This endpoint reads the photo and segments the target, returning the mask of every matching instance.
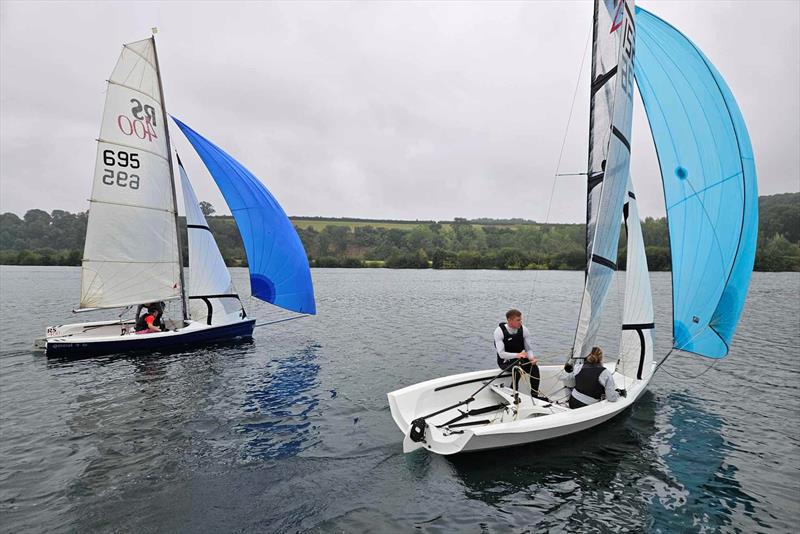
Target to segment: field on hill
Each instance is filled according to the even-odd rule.
[[[370,226],[374,228],[409,230],[421,224],[428,224],[433,221],[416,222],[418,221],[400,221],[390,222],[334,218],[328,219],[310,219],[290,217],[290,219],[297,228],[308,229],[312,229],[319,232],[328,226],[341,227],[346,227],[353,231],[358,227]]]
[[[370,220],[366,219],[290,217],[291,222],[298,228],[305,229],[312,229],[319,232],[328,226],[339,227],[347,227],[352,231],[358,228],[368,227],[387,229],[411,230],[421,225],[438,224],[442,226],[452,226],[459,223],[455,221],[410,220],[402,221]],[[522,226],[537,225],[534,221],[518,222],[502,222],[478,220],[479,221],[470,221],[472,227],[487,226],[498,228],[506,228],[517,229]]]

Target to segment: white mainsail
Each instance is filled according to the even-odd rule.
[[[229,272],[201,209],[185,170],[179,159],[178,165],[183,193],[187,227],[189,256],[189,267],[188,294],[190,301],[189,311],[191,319],[213,325],[228,314],[242,310]]]
[[[617,69],[614,79],[614,93],[612,119],[609,129],[607,158],[602,182],[593,238],[589,256],[589,262],[578,324],[572,353],[572,357],[584,357],[595,343],[595,339],[600,323],[600,315],[610,284],[617,269],[616,260],[623,206],[629,176],[631,127],[633,108],[634,81],[633,66],[635,35],[633,12],[633,0],[619,0],[613,25],[611,31],[620,32]]]
[[[125,45],[108,82],[106,99],[99,139],[81,276],[80,308],[101,307],[117,307],[181,297],[181,268],[175,220],[174,193],[171,177],[167,136],[154,41],[147,39]]]
[[[627,235],[627,252],[625,297],[619,361],[616,368],[618,372],[633,379],[647,378],[651,371],[655,336],[654,316],[651,287],[643,237],[636,199],[630,177],[624,211]]]
[[[618,29],[622,20],[620,11],[624,9],[621,0],[595,0],[594,6],[592,59],[588,164],[586,233],[587,271],[591,253],[600,201],[600,195],[608,153],[615,94],[615,77],[618,72],[620,42],[625,35]]]

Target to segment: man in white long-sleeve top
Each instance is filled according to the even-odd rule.
[[[569,407],[575,409],[599,402],[603,397],[610,402],[616,402],[619,398],[619,394],[615,387],[615,382],[610,372],[602,365],[603,351],[598,347],[593,347],[583,364],[577,364],[572,372],[570,372],[564,380],[565,386],[573,388],[569,400]]]
[[[511,309],[506,314],[506,323],[500,323],[494,332],[494,342],[496,350],[498,366],[502,369],[510,369],[516,365],[523,371],[530,375],[531,389],[532,396],[539,398],[544,398],[539,392],[540,375],[538,365],[538,360],[533,354],[530,339],[530,334],[528,329],[522,325],[522,315],[519,310]],[[517,389],[520,376],[519,372],[514,374],[514,385]]]

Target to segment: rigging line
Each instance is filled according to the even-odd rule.
[[[672,374],[665,369],[664,372],[665,373],[672,378],[678,380],[694,380],[702,376],[710,370],[715,367],[716,364],[721,360],[715,359],[705,370],[694,376],[684,377],[680,377]]]
[[[620,324],[625,325],[625,307],[628,299],[627,290],[627,286],[628,278],[630,274],[628,270],[628,259],[630,256],[630,230],[628,224],[628,219],[624,217],[625,237],[625,251],[626,255],[625,270],[625,286],[624,291],[621,286],[621,263],[617,257],[617,261],[620,266],[613,274],[617,288],[617,295],[620,317]],[[623,338],[625,332],[620,329],[617,364],[622,360]],[[628,185],[632,185],[633,180],[631,173],[629,172],[628,184],[626,186],[626,201],[630,211],[631,201],[627,194],[633,190],[632,186],[629,189]],[[627,380],[628,376],[625,372],[625,362],[623,361],[621,367],[622,367],[623,383],[624,389],[628,390],[628,385]],[[619,243],[620,239],[618,239],[617,248],[619,248]],[[638,210],[636,210],[637,214],[638,219]]]
[[[625,302],[627,296],[621,286],[620,280],[621,276],[620,271],[616,271],[612,274],[616,279],[616,283],[618,296],[618,300],[620,315],[620,324],[624,324]],[[624,343],[623,337],[624,333],[621,329],[620,334],[618,338],[619,342],[618,348],[619,358],[618,363],[622,358],[622,351]],[[628,385],[625,361],[623,361],[621,366],[623,377],[623,383],[624,389],[628,390]],[[625,272],[626,285],[627,287],[627,278],[629,275],[627,268]],[[626,240],[626,257],[627,255],[627,242]]]
[[[688,345],[704,331],[701,328],[693,337],[688,340],[680,347],[675,347],[671,348],[665,356],[661,360],[656,366],[653,373],[657,372],[675,350],[682,351],[684,347]],[[695,377],[679,378],[680,379],[685,379],[689,380],[698,378],[704,374],[713,367],[715,366],[719,359],[715,359],[713,363],[705,370],[698,375],[694,376]],[[673,375],[665,370],[664,372],[670,376],[674,378],[678,378]]]
[[[674,351],[676,349],[672,348],[674,349],[670,349],[666,355],[656,364],[656,368],[653,372],[653,374],[660,369],[660,368]]]
[[[654,369],[653,374],[664,364],[669,357],[675,350],[682,351],[684,347],[692,343],[694,339],[698,337],[703,331],[701,328],[697,333],[688,340],[680,347],[672,347],[656,366],[655,371]]]
[[[270,325],[283,322],[290,321],[296,319],[308,317],[311,316],[308,314],[304,314],[298,316],[277,320],[265,323],[258,324],[254,325],[254,328],[264,326]]]
[[[592,37],[592,32],[590,31],[587,37],[578,74],[574,92],[562,141],[553,178],[544,225],[547,225],[549,221],[553,199],[557,182],[556,178],[558,174],[562,160],[571,121],[573,114],[578,91],[580,86],[581,78],[590,41]],[[528,312],[529,316],[535,295],[536,284],[539,274],[539,269],[537,269],[535,274],[529,301]]]

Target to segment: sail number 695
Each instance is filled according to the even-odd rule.
[[[108,149],[103,151],[103,163],[107,166],[114,166],[133,169],[137,169],[140,167],[139,154],[134,152],[118,151]],[[125,170],[117,170],[105,168],[102,182],[106,185],[116,185],[122,187],[128,187],[132,189],[138,189],[140,182],[139,174],[131,173]]]
[[[121,150],[116,152],[113,150],[107,149],[103,151],[103,159],[104,165],[109,166],[129,167],[133,169],[136,169],[140,167],[140,163],[138,158],[139,154],[133,152],[129,153]]]
[[[137,174],[129,173],[125,171],[115,171],[111,169],[105,169],[105,172],[102,178],[103,183],[107,185],[116,185],[122,187],[129,187],[132,189],[138,189],[139,187],[140,178]]]

